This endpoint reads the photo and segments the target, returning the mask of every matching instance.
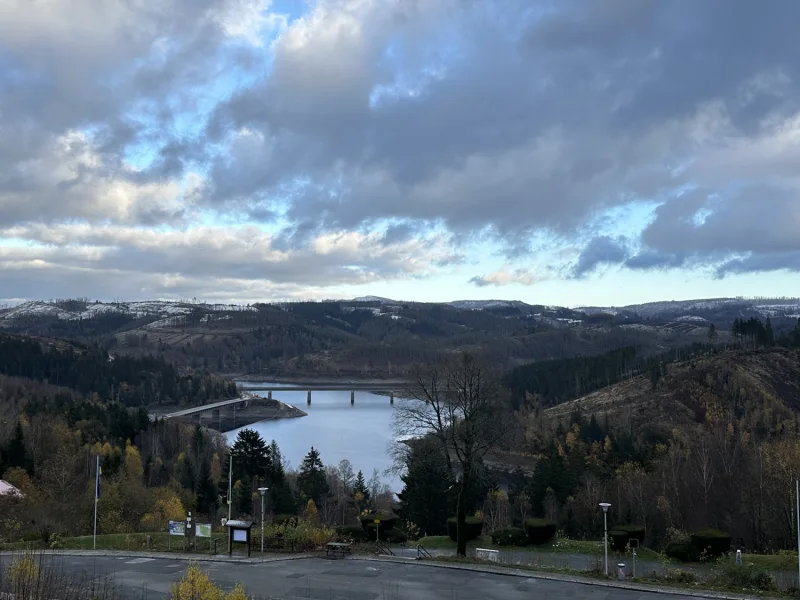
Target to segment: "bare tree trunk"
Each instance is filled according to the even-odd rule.
[[[457,500],[457,556],[466,557],[467,536],[466,533],[466,497],[468,492],[470,481],[470,468],[465,468],[462,474]]]

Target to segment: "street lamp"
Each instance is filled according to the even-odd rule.
[[[261,552],[263,555],[264,549],[264,508],[265,492],[269,489],[266,487],[259,487],[258,490],[261,496]]]
[[[607,513],[609,508],[612,504],[603,502],[598,505],[603,509],[604,515],[604,544],[605,566],[605,575],[608,576],[608,541],[607,518]]]

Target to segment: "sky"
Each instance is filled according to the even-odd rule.
[[[347,298],[368,295],[420,301],[499,298],[558,305],[622,305],[649,301],[732,296],[796,296],[800,279],[800,4],[787,0],[320,0],[5,0],[0,3],[0,302],[75,297],[98,299],[187,299],[233,302]]]

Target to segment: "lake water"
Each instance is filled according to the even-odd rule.
[[[355,391],[355,405],[350,405],[350,391],[313,391],[311,406],[306,405],[307,393],[302,391],[273,392],[272,398],[294,406],[309,414],[305,417],[258,422],[247,426],[259,433],[268,443],[275,439],[285,459],[296,469],[312,446],[320,451],[322,461],[327,465],[336,465],[345,458],[351,462],[355,473],[362,470],[366,479],[370,478],[374,469],[378,470],[382,481],[390,485],[394,493],[402,490],[402,482],[392,475],[383,473],[393,464],[388,451],[393,441],[392,418],[393,409],[387,397],[365,392]],[[239,384],[245,389],[249,386],[281,386],[268,382],[243,382]],[[226,433],[230,444],[234,441],[240,428]],[[253,392],[261,396],[266,396],[267,392]]]

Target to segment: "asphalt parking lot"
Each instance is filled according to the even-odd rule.
[[[519,600],[533,598],[587,600],[653,600],[657,599],[684,600],[689,597],[610,588],[580,584],[449,569],[410,562],[376,562],[356,559],[334,560],[310,558],[257,564],[239,564],[220,562],[206,562],[199,564],[219,586],[229,590],[238,582],[243,583],[251,594],[258,598],[274,600]],[[93,578],[112,577],[126,598],[153,599],[168,598],[171,585],[182,576],[188,566],[188,562],[169,558],[77,556],[64,555],[52,558],[70,573],[76,575],[84,573]]]

